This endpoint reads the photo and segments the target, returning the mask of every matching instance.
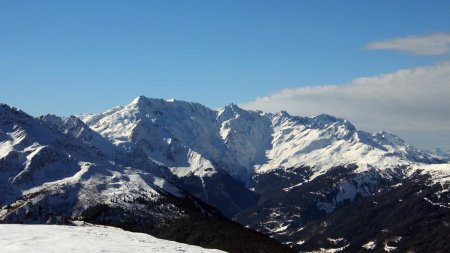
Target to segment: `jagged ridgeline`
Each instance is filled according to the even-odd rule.
[[[138,97],[128,105],[114,108],[103,113],[61,117],[50,115],[34,118],[19,110],[4,105],[0,106],[0,175],[1,207],[0,218],[3,223],[65,223],[70,220],[79,219],[94,223],[116,226],[133,231],[145,232],[163,238],[233,252],[277,252],[304,251],[357,252],[394,250],[420,252],[449,252],[449,194],[450,168],[447,154],[434,155],[412,147],[393,134],[385,132],[368,133],[356,129],[349,121],[328,115],[320,115],[312,118],[292,116],[285,112],[275,114],[244,110],[233,104],[218,110],[213,110],[196,103]]]

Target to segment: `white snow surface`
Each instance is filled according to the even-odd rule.
[[[370,241],[366,243],[367,244],[362,245],[362,248],[369,250],[371,250],[375,248],[376,246],[376,241]]]
[[[330,249],[321,248],[318,250],[316,250],[309,253],[332,253],[343,252],[349,245],[349,244],[342,247],[336,248],[328,248]]]
[[[199,247],[156,238],[146,234],[129,232],[114,227],[96,226],[72,226],[50,225],[0,225],[0,245],[1,251],[5,253],[24,252],[48,253],[55,252],[75,252],[79,253],[88,252],[150,252],[171,253],[179,252],[196,253],[223,252],[223,251],[212,249],[207,249]]]
[[[420,172],[422,174],[430,175],[433,181],[433,182],[437,182],[443,185],[444,184],[450,184],[450,164],[446,163],[448,164],[433,164],[421,165],[417,166],[417,168]]]
[[[384,246],[384,248],[383,248],[385,252],[390,252],[395,251],[397,247],[390,246],[386,243]]]

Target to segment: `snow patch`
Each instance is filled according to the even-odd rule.
[[[318,250],[310,252],[311,253],[332,253],[341,252],[345,250],[349,245],[350,247],[350,244],[348,244],[342,247],[336,248],[328,248],[330,249],[321,248]]]
[[[362,244],[362,248],[370,250],[374,249],[376,246],[376,241],[369,241],[369,242],[363,245]]]
[[[287,225],[281,225],[277,228],[271,231],[271,232],[278,233],[285,231],[289,226],[289,224]]]
[[[385,242],[384,248],[383,248],[385,252],[391,252],[395,250],[396,250],[397,247],[390,246],[386,243]]]

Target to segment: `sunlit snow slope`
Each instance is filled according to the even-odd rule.
[[[90,252],[150,252],[171,253],[180,252],[195,253],[224,252],[214,249],[205,249],[200,247],[169,241],[156,238],[147,234],[128,232],[117,228],[100,226],[73,226],[51,225],[0,225],[0,247],[1,251],[6,253],[23,252],[49,253],[54,252],[75,252],[79,253]]]

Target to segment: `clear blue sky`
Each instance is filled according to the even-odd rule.
[[[240,104],[285,88],[307,85],[344,83],[360,76],[370,76],[411,67],[427,65],[443,60],[443,56],[425,57],[393,52],[363,50],[366,44],[373,41],[414,34],[425,34],[450,31],[450,1],[379,0],[375,1],[219,1],[210,0],[149,1],[89,1],[0,0],[0,101],[20,108],[34,116],[50,112],[61,115],[102,111],[117,105],[127,104],[136,96],[171,98],[193,101],[215,108],[234,102]]]

